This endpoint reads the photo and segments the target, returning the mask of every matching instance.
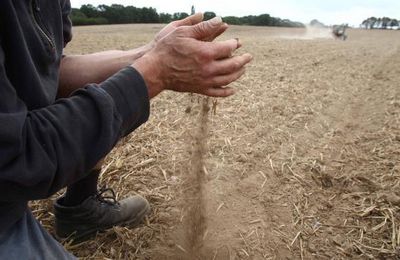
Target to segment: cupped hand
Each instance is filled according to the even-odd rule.
[[[197,13],[195,14],[187,17],[181,20],[174,21],[170,23],[166,26],[159,32],[155,35],[154,40],[154,44],[155,44],[160,40],[170,33],[172,32],[179,27],[184,26],[190,26],[195,25],[203,21],[204,17],[203,13]],[[206,38],[200,40],[207,41],[212,41],[217,37],[223,33],[228,27],[227,24],[223,24],[223,26],[221,26],[220,30],[217,31],[212,35],[209,36]]]
[[[154,38],[154,41],[157,42],[173,31],[177,28],[181,26],[189,26],[197,24],[203,21],[203,14],[201,13],[197,13],[195,14],[190,16],[185,18],[185,19],[174,21],[170,23],[166,26],[159,32],[158,32]]]
[[[179,26],[165,36],[158,40],[154,48],[141,58],[136,61],[133,65],[143,76],[149,89],[149,93],[151,97],[166,89],[182,92],[189,92],[203,94],[208,96],[221,97],[225,97],[234,94],[234,89],[225,86],[241,77],[245,71],[245,65],[252,60],[252,56],[248,54],[233,56],[234,52],[241,46],[238,40],[234,39],[218,42],[208,42],[203,39],[210,39],[222,31],[226,31],[226,24],[222,22],[221,18],[218,17],[208,21],[189,26]]]

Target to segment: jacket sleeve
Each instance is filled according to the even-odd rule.
[[[70,0],[60,0],[60,4],[62,15],[63,26],[63,30],[64,48],[72,39],[72,23],[70,17],[71,9],[71,5]]]
[[[149,113],[149,99],[146,86],[141,76],[137,71],[130,67],[125,68],[106,81],[97,86],[89,85],[83,89],[77,91],[69,98],[59,100],[50,106],[35,110],[29,111],[24,102],[20,99],[7,76],[4,64],[4,53],[0,43],[0,188],[1,192],[0,201],[15,201],[39,199],[47,197],[64,187],[85,176],[86,172],[91,168],[113,148],[119,138],[132,131],[148,119]]]

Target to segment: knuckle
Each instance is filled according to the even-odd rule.
[[[226,79],[224,83],[224,85],[227,85],[235,81],[236,79],[237,81],[238,76],[237,78],[238,74],[236,73],[234,74],[233,74],[228,77],[226,77]]]
[[[241,68],[241,64],[238,60],[234,60],[236,61],[233,61],[232,66],[232,70],[236,71],[237,70]]]
[[[205,27],[204,23],[201,23],[197,25],[192,27],[193,29],[194,34],[197,35],[201,35],[205,29]]]
[[[206,78],[211,76],[213,72],[213,68],[212,70],[211,66],[204,66],[202,70],[202,74],[203,78]]]
[[[229,43],[225,43],[223,47],[223,51],[222,51],[225,55],[227,57],[231,57],[232,55],[232,53],[234,50],[230,44]]]
[[[207,85],[210,87],[214,87],[219,86],[219,80],[215,77],[210,78],[207,82]]]
[[[225,79],[221,82],[221,86],[225,86],[229,84],[234,81],[234,79],[230,77],[226,77],[228,78],[223,78]]]
[[[229,96],[228,95],[228,90],[224,88],[221,88],[220,92],[220,96],[223,97]]]
[[[175,29],[175,33],[179,35],[185,34],[187,29],[185,27],[181,26],[182,27],[178,27]]]
[[[206,61],[208,61],[212,59],[213,58],[213,54],[211,50],[208,48],[202,48],[200,51],[200,57]]]

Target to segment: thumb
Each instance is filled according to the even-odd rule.
[[[176,27],[183,26],[188,26],[195,25],[203,21],[203,17],[204,17],[202,13],[197,13],[195,14],[190,16],[185,18],[185,19],[174,21],[176,22],[173,22]]]
[[[214,17],[214,18],[207,21],[202,22],[190,27],[189,28],[187,37],[188,36],[200,40],[211,37],[217,33],[224,24],[221,17]]]

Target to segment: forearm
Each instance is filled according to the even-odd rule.
[[[84,55],[72,55],[66,56],[62,59],[60,69],[60,79],[58,95],[60,97],[67,97],[74,91],[90,83],[101,83],[121,69],[133,63],[151,49],[151,43],[142,47],[133,50],[125,51],[119,51],[117,50],[101,52]]]
[[[53,104],[31,110],[19,99],[11,82],[5,75],[1,62],[2,58],[0,49],[0,84],[2,92],[0,96],[0,109],[1,121],[8,127],[0,127],[0,189],[6,194],[1,197],[0,201],[24,201],[45,198],[64,187],[86,176],[89,170],[93,168],[99,160],[109,153],[119,139],[128,134],[145,122],[149,115],[149,100],[146,86],[138,72],[128,67],[121,70],[105,81],[97,85],[91,84],[75,92],[69,98],[61,99]]]

